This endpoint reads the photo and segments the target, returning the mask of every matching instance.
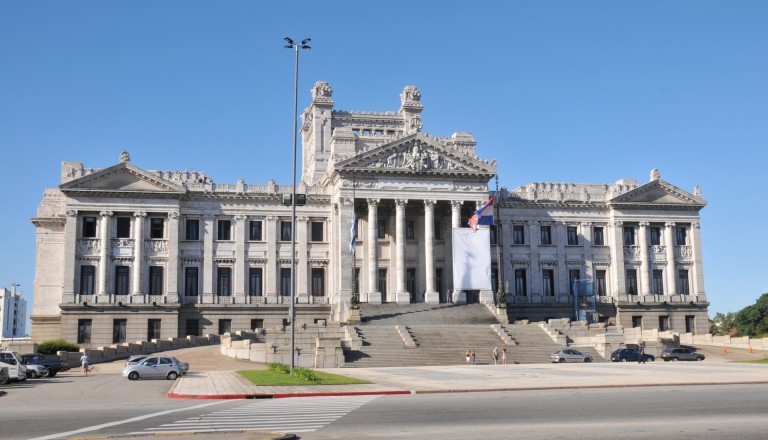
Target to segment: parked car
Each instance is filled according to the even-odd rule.
[[[63,364],[57,355],[49,354],[23,354],[21,357],[25,364],[29,365],[33,364],[45,366],[48,370],[48,377],[53,377],[59,372],[69,370]]]
[[[550,358],[551,362],[555,363],[574,362],[592,362],[593,359],[591,355],[582,353],[574,349],[559,349],[551,354]]]
[[[4,366],[0,366],[0,385],[5,385],[9,383],[10,379],[8,371],[8,367]]]
[[[0,351],[0,367],[7,367],[10,381],[24,381],[27,379],[26,374],[26,369],[21,358],[19,357],[17,353],[10,351]]]
[[[611,360],[614,362],[637,362],[639,358],[640,354],[639,350],[635,349],[625,348],[616,350],[611,354]],[[655,356],[646,353],[642,355],[647,363],[649,361],[651,362],[655,361]]]
[[[704,355],[697,353],[693,350],[688,348],[672,348],[664,351],[660,356],[665,361],[702,361],[706,358]]]
[[[36,364],[26,364],[26,374],[27,378],[35,378],[35,379],[49,375],[49,370],[45,366]]]
[[[138,364],[140,362],[148,357],[150,355],[132,355],[126,360],[125,367]]]
[[[137,380],[141,378],[165,378],[171,380],[175,380],[178,376],[186,374],[189,368],[188,363],[178,361],[175,357],[161,356],[150,356],[134,365],[128,366],[123,369],[122,375],[130,380]]]

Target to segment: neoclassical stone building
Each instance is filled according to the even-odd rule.
[[[33,223],[37,228],[37,254],[32,336],[37,341],[60,337],[88,346],[282,325],[287,318],[291,295],[291,245],[295,234],[297,324],[319,320],[346,321],[354,291],[364,303],[442,302],[449,290],[455,302],[507,302],[509,318],[533,320],[580,316],[624,325],[698,332],[706,331],[708,305],[704,291],[698,212],[706,204],[696,189],[692,194],[664,182],[656,170],[645,185],[629,179],[612,184],[531,183],[511,191],[502,188],[496,198],[499,213],[492,231],[492,285],[504,287],[501,296],[489,291],[452,291],[452,228],[465,227],[475,208],[489,199],[489,183],[496,173],[496,164],[477,157],[473,135],[459,132],[449,137],[435,137],[422,132],[420,91],[406,86],[397,112],[351,112],[334,110],[330,84],[318,81],[312,91],[312,104],[302,113],[302,180],[296,192],[306,195],[306,205],[298,206],[295,229],[290,208],[281,202],[294,188],[277,184],[217,183],[201,171],[150,171],[134,164],[126,151],[116,165],[93,170],[78,162],[63,162],[60,187],[46,190]],[[357,236],[351,245],[352,223]]]

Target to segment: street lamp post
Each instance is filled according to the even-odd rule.
[[[299,49],[312,49],[306,44],[312,40],[308,38],[296,44],[290,37],[285,37],[284,39],[288,44],[283,47],[295,50],[294,102],[293,147],[293,161],[292,165],[293,179],[291,206],[292,211],[291,232],[291,284],[289,316],[290,326],[290,332],[291,370],[295,369],[295,331],[296,271],[296,257],[295,253],[296,235],[296,191],[297,181],[296,177],[297,157],[297,132],[298,108],[297,104],[298,90],[299,54]]]

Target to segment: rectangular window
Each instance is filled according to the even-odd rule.
[[[149,295],[163,295],[163,267],[159,266],[149,266]]]
[[[513,225],[513,244],[525,244],[524,233],[524,226],[522,225]]]
[[[79,344],[90,343],[91,341],[92,319],[78,319],[78,334],[77,343]]]
[[[116,238],[130,238],[130,233],[131,217],[121,217],[116,217]]]
[[[624,245],[627,246],[635,245],[635,228],[632,226],[624,226],[623,231]]]
[[[185,296],[198,296],[198,267],[185,267],[185,279],[184,290]]]
[[[685,269],[680,269],[678,272],[678,294],[685,295],[690,295],[689,280],[689,271]]]
[[[96,216],[84,216],[82,219],[82,237],[87,238],[96,238]]]
[[[115,266],[115,295],[129,295],[129,274],[130,268],[127,266]]]
[[[218,220],[217,225],[217,240],[222,241],[227,241],[231,240],[231,220]]]
[[[413,268],[406,268],[406,290],[411,294],[411,299],[412,301],[415,294],[416,290],[416,270]]]
[[[637,295],[637,286],[636,269],[626,269],[626,286],[627,294],[633,295]]]
[[[377,238],[380,239],[384,239],[386,238],[387,228],[387,221],[384,219],[378,219],[377,224]]]
[[[220,296],[231,296],[231,268],[227,267],[219,267],[217,271],[217,294]]]
[[[642,328],[642,316],[632,316],[632,327],[635,328]]]
[[[604,236],[604,231],[603,227],[594,227],[593,230],[593,245],[597,246],[601,246],[605,245]]]
[[[312,296],[320,297],[324,296],[325,292],[324,287],[324,272],[325,272],[323,268],[312,268],[311,275],[311,292]]]
[[[514,273],[515,285],[515,292],[517,296],[526,296],[527,294],[526,273],[526,269],[515,269]]]
[[[199,323],[198,319],[186,319],[185,324],[185,336],[199,336]]]
[[[443,292],[443,269],[439,267],[435,269],[435,289],[439,294]]]
[[[669,321],[669,317],[667,316],[659,316],[659,331],[665,331],[670,330]]]
[[[162,338],[161,337],[161,319],[148,319],[147,330],[147,340],[150,341]]]
[[[258,267],[249,267],[249,296],[261,296],[262,294],[263,277],[262,276],[262,268]]]
[[[95,266],[89,265],[81,265],[80,284],[80,295],[94,295],[95,277]]]
[[[292,288],[291,283],[291,268],[280,268],[280,295],[290,297]]]
[[[412,220],[406,220],[405,225],[406,240],[414,240],[415,238],[415,222]]]
[[[164,238],[164,218],[155,217],[150,219],[150,239],[160,239]]]
[[[264,320],[262,319],[251,319],[251,323],[250,328],[252,330],[259,329],[263,329],[264,327]]]
[[[123,343],[126,341],[127,319],[113,319],[113,334],[112,343]]]
[[[353,292],[358,292],[358,294],[361,290],[360,277],[361,268],[355,268],[354,273],[354,279]]]
[[[439,241],[444,239],[443,237],[442,222],[439,220],[435,220],[434,223],[434,227],[433,231],[434,235],[434,240]],[[437,292],[440,292],[439,288]]]
[[[687,244],[687,231],[686,227],[676,227],[675,232],[676,230],[676,245],[679,246],[683,246]]]
[[[495,225],[491,225],[489,226],[490,238],[490,244],[495,245],[498,243],[497,240],[498,239],[497,234],[497,230]]]
[[[291,221],[281,221],[280,224],[280,241],[291,241],[292,233]]]
[[[664,295],[663,280],[663,270],[658,270],[654,269],[652,272],[652,294],[659,295]]]
[[[231,331],[231,319],[219,319],[218,324],[219,335],[222,335],[226,333],[230,333]]]
[[[199,219],[187,219],[186,222],[185,238],[188,240],[196,241],[200,239],[199,229],[200,229]]]
[[[686,333],[695,333],[695,316],[691,315],[687,315],[686,317],[685,315],[685,323]]]
[[[311,242],[324,242],[324,222],[317,221],[313,221],[311,224]]]
[[[597,270],[595,277],[595,294],[598,296],[606,296],[606,270]]]
[[[661,245],[661,229],[662,228],[654,226],[650,227],[650,237],[651,245],[656,246]]]
[[[552,243],[551,228],[550,226],[540,226],[540,233],[541,243],[539,244],[546,245],[551,245]]]
[[[575,226],[568,226],[567,229],[567,241],[568,245],[575,246],[579,244],[578,237],[578,228]]]
[[[249,241],[263,241],[262,234],[262,221],[260,220],[249,221]]]
[[[542,272],[542,280],[543,296],[554,296],[555,292],[554,285],[554,271],[550,269],[543,269]]]
[[[499,276],[498,268],[496,267],[492,267],[491,272],[491,276],[492,290],[494,293],[498,292],[499,281],[498,274]]]
[[[580,269],[569,269],[569,283],[570,295],[574,295],[578,292],[580,292],[578,284],[580,280]]]
[[[378,289],[381,294],[382,294],[382,298],[386,298],[387,290],[387,269],[379,269],[378,272]]]

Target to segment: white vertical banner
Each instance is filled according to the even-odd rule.
[[[490,241],[490,230],[484,228],[474,231],[469,228],[455,228],[452,230],[453,244],[452,252],[453,258],[453,288],[459,290],[491,290],[491,264]]]

